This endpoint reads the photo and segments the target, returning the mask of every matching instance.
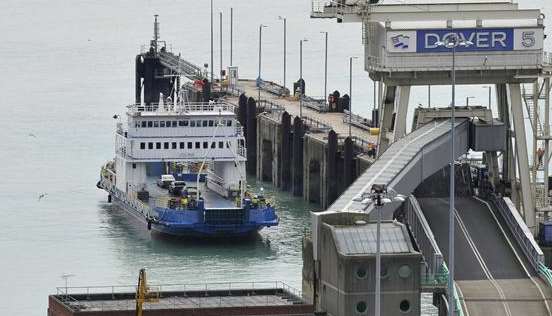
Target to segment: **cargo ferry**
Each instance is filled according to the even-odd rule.
[[[247,191],[245,164],[247,159],[244,134],[236,115],[235,106],[221,99],[204,102],[188,102],[186,95],[186,90],[179,85],[181,78],[179,72],[167,73],[160,61],[168,54],[164,42],[159,41],[157,20],[153,40],[148,51],[137,57],[137,68],[136,103],[127,107],[126,120],[116,115],[115,142],[115,158],[102,166],[97,187],[108,192],[108,201],[117,204],[146,229],[166,235],[200,237],[246,237],[264,228],[278,225],[279,220],[274,207],[262,194],[255,194]],[[147,73],[154,74],[147,79]],[[147,70],[150,65],[154,71]]]

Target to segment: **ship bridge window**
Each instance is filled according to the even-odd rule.
[[[159,127],[159,121],[153,121],[153,127],[155,128]]]
[[[230,148],[230,142],[226,142],[226,147],[229,148]]]
[[[196,123],[195,121],[190,121],[190,125],[191,127],[195,127],[196,126],[195,122]]]
[[[176,121],[172,121],[172,127],[177,127],[178,122]]]
[[[206,149],[208,148],[208,142],[203,142],[203,148]]]
[[[165,127],[165,121],[160,121],[160,127]]]
[[[139,128],[140,127],[140,123],[137,121],[135,121],[135,128]]]
[[[218,143],[218,148],[221,149],[224,147],[224,142],[220,141]]]
[[[201,127],[202,125],[202,121],[201,120],[197,120],[196,123],[196,127]]]
[[[211,145],[211,149],[215,149],[216,147],[216,142],[212,142]]]
[[[193,145],[193,143],[192,142],[188,142],[187,144],[187,148],[190,149],[192,149]]]
[[[150,149],[150,150],[154,148],[153,144],[154,143],[150,142],[148,144],[148,149]]]
[[[184,142],[180,142],[179,144],[179,148],[182,149],[186,148],[185,147],[185,143]]]
[[[177,143],[176,142],[172,142],[171,146],[172,144],[172,149],[177,149]]]
[[[140,145],[140,149],[142,150],[146,149],[146,143],[145,142],[141,142]]]
[[[201,147],[201,146],[200,142],[195,142],[195,147],[196,149],[200,149]]]
[[[209,127],[213,127],[214,125],[214,121],[213,120],[209,120],[208,123]]]
[[[171,127],[171,121],[166,121],[166,127]]]
[[[147,122],[146,121],[142,121],[141,123],[141,127],[145,128],[147,126]]]
[[[226,126],[231,127],[232,125],[232,120],[229,120],[225,123],[227,123]]]
[[[208,125],[208,121],[207,120],[203,120],[202,125],[203,127],[207,127]]]
[[[181,120],[180,122],[179,120],[179,126],[182,127],[188,126],[188,121]]]
[[[153,122],[151,121],[147,121],[147,127],[151,127],[149,128],[153,127]]]
[[[162,143],[158,142],[156,144],[156,149],[161,149],[161,144]]]
[[[164,142],[164,149],[169,149],[169,143],[168,142]]]

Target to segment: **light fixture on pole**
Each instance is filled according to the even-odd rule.
[[[258,71],[257,85],[258,89],[258,101],[260,101],[261,89],[261,81],[262,83],[261,75],[262,55],[262,29],[268,26],[261,24],[259,26],[259,41],[258,60],[259,58]]]
[[[286,81],[287,61],[287,18],[285,17],[279,16],[278,19],[283,21],[283,87],[286,88]]]
[[[452,91],[451,114],[451,141],[450,166],[449,213],[449,260],[448,265],[449,269],[448,288],[448,300],[449,308],[448,312],[449,316],[455,316],[454,303],[454,251],[454,245],[455,215],[455,168],[454,164],[456,159],[454,151],[455,145],[455,122],[456,72],[456,51],[457,47],[461,47],[465,48],[474,44],[472,42],[460,39],[454,31],[448,36],[445,42],[439,42],[435,43],[437,47],[441,47],[452,50]]]
[[[359,57],[353,56],[349,58],[349,84],[349,110],[348,108],[349,116],[349,137],[353,136],[352,135],[352,65],[353,59],[357,59]]]
[[[371,190],[368,196],[362,203],[367,205],[367,208],[372,201],[375,206],[377,220],[376,237],[376,262],[375,266],[376,270],[375,299],[375,316],[381,316],[381,208],[386,204],[397,202],[403,202],[407,199],[405,196],[396,192],[396,191],[384,184],[372,184]]]
[[[321,32],[319,33],[325,34],[325,49],[324,68],[324,95],[325,103],[327,106],[328,102],[327,83],[328,75],[328,32]]]
[[[299,95],[300,111],[300,117],[302,120],[303,116],[302,114],[303,102],[304,87],[303,80],[303,44],[304,42],[308,42],[308,39],[304,39],[300,40],[300,76],[299,87],[300,91]]]

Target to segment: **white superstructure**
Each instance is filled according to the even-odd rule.
[[[234,106],[224,103],[168,104],[160,104],[151,105],[128,105],[126,124],[121,122],[117,124],[116,137],[116,148],[115,169],[117,173],[116,187],[123,192],[136,192],[145,187],[148,180],[148,168],[156,163],[166,164],[171,163],[204,163],[209,166],[208,183],[217,182],[223,191],[231,189],[238,190],[245,177],[246,148],[242,129],[235,117]]]

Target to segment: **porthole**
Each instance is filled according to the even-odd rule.
[[[410,277],[412,273],[410,266],[406,265],[404,265],[400,267],[398,271],[398,274],[400,278],[405,279]]]
[[[367,277],[367,273],[366,268],[362,267],[358,267],[356,271],[356,275],[358,279],[365,279]]]
[[[401,312],[406,313],[408,313],[410,310],[410,302],[407,300],[402,300],[399,307]]]
[[[366,302],[362,301],[361,301],[356,304],[356,311],[359,313],[365,313],[367,310],[367,306]]]

